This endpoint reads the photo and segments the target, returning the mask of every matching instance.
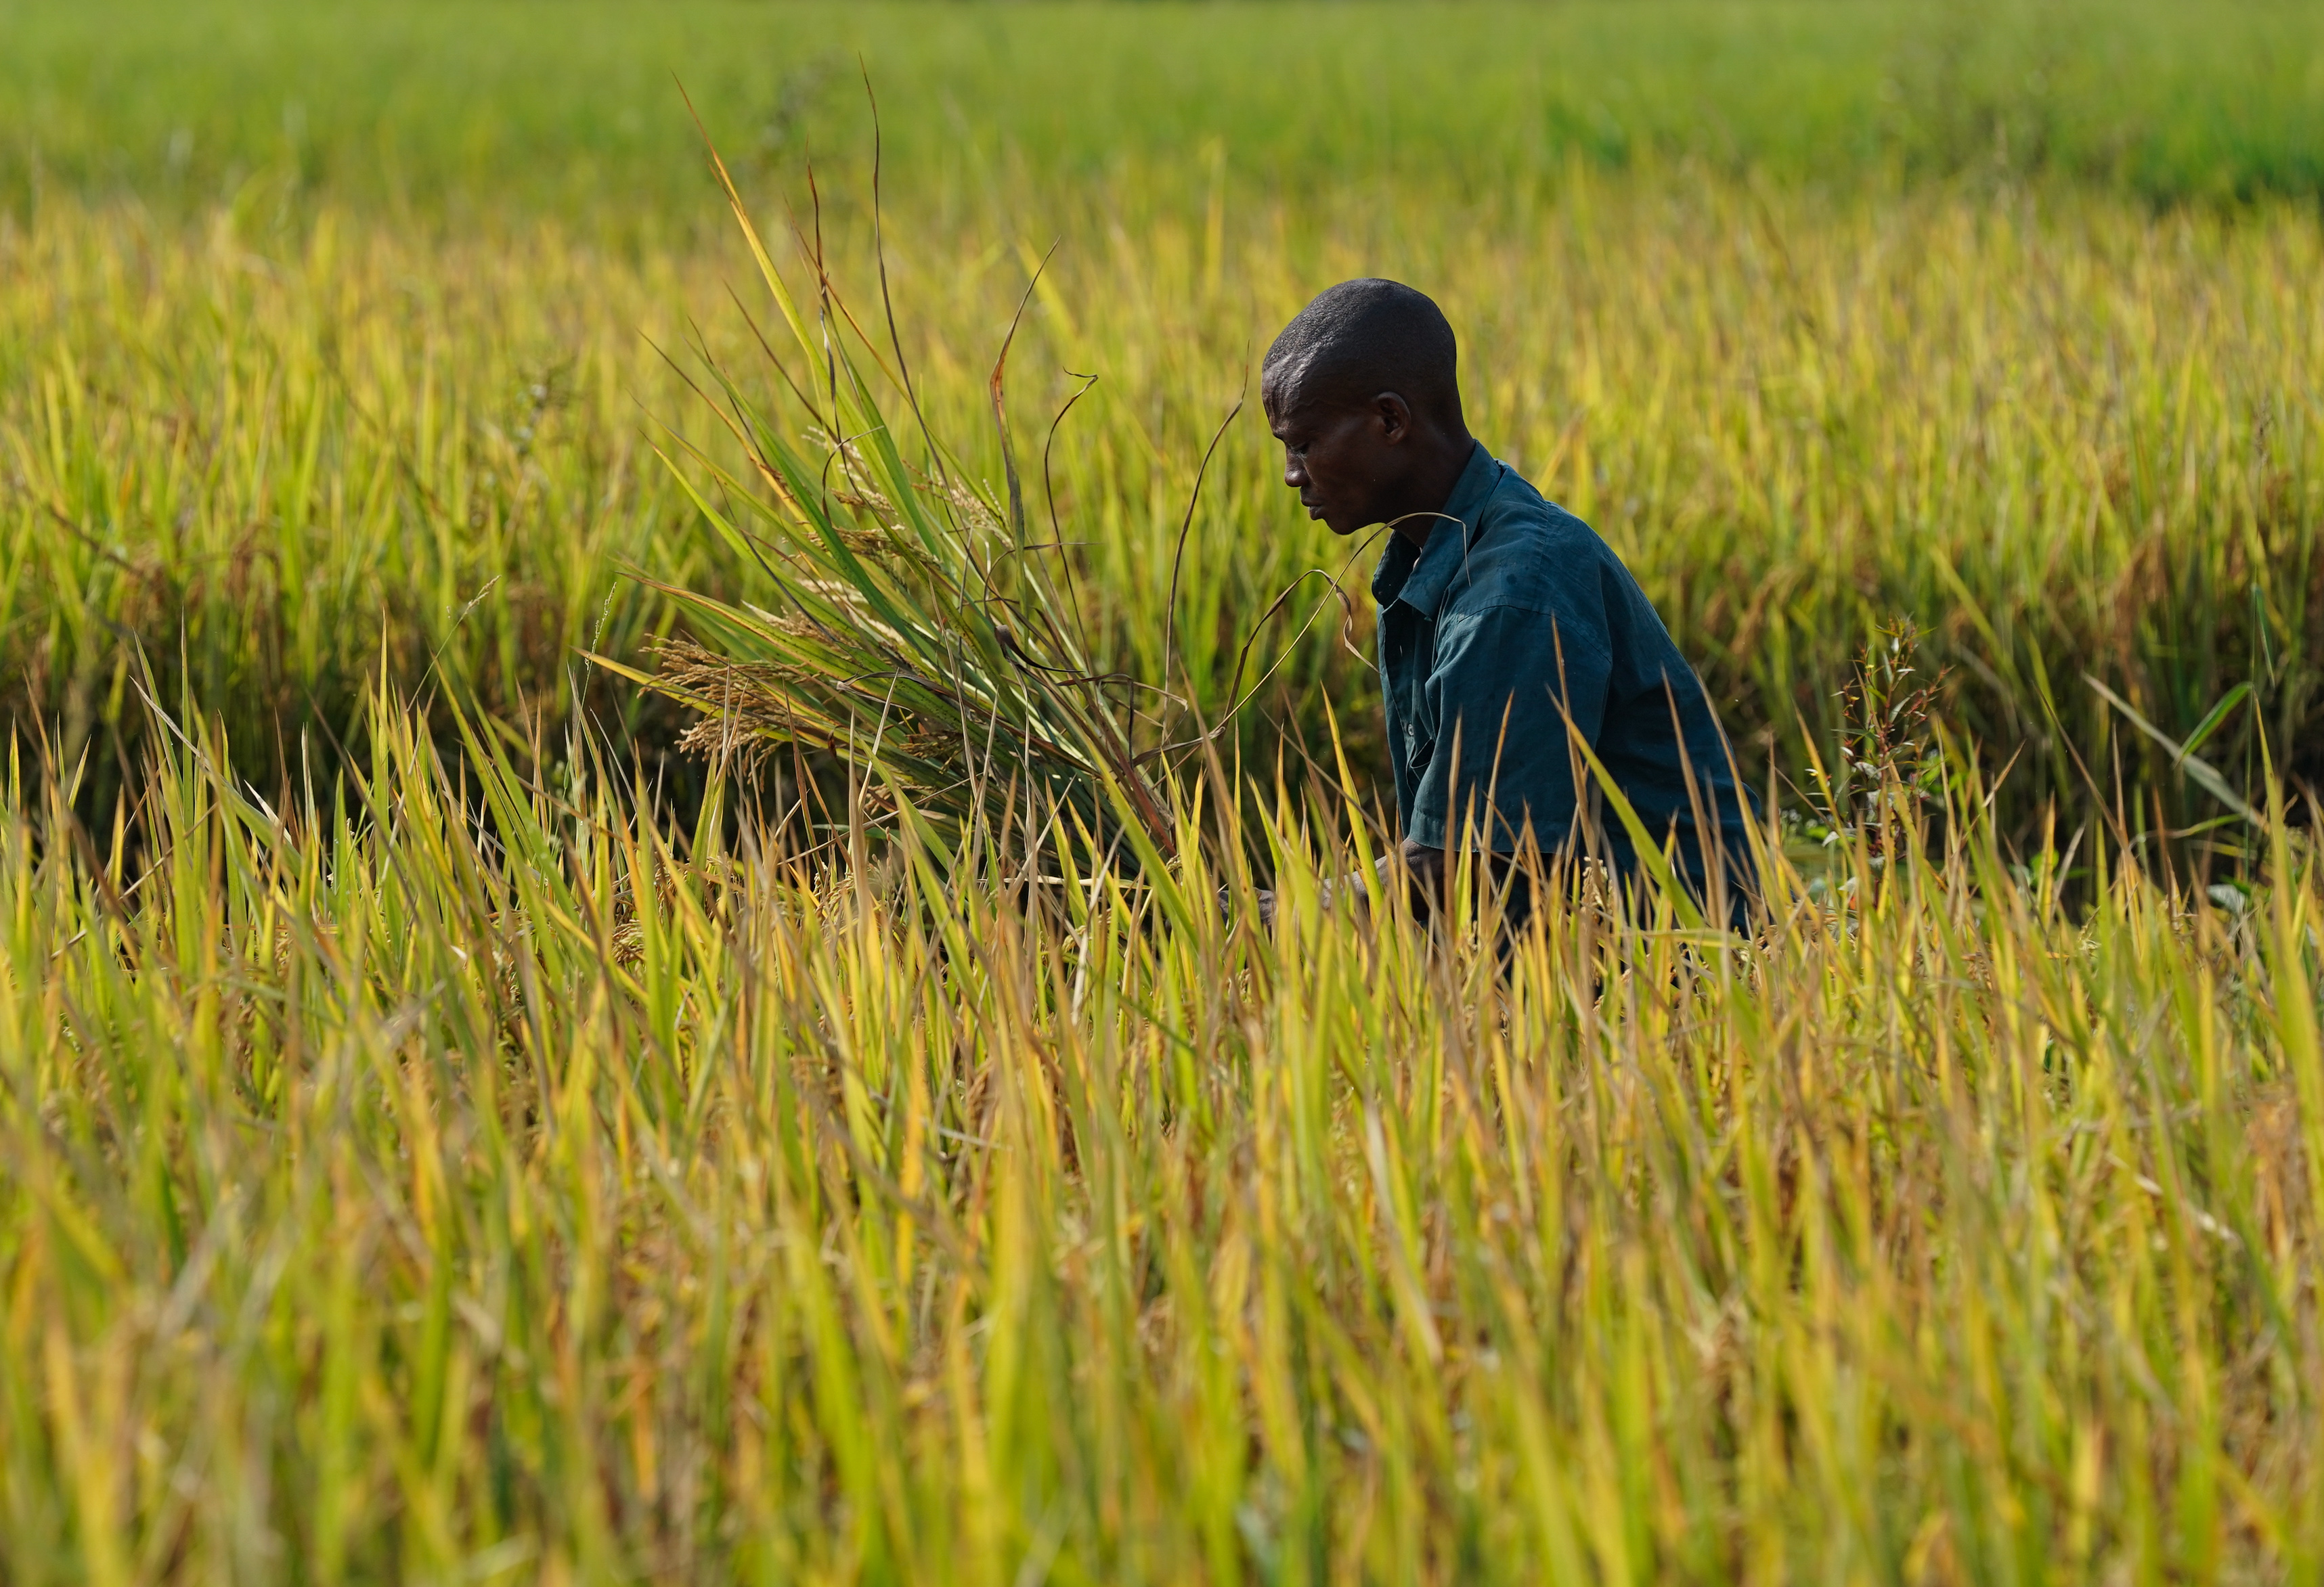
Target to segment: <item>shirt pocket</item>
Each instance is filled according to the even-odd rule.
[[[1404,725],[1406,766],[1412,775],[1417,775],[1425,772],[1433,758],[1434,748],[1434,731],[1407,716]]]

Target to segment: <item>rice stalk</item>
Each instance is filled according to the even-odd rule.
[[[383,695],[364,768],[342,794],[272,809],[247,794],[216,730],[190,720],[143,780],[148,849],[70,841],[70,784],[12,766],[0,831],[0,1564],[10,1582],[244,1578],[1017,1580],[1488,1582],[1562,1579],[2299,1579],[2321,1555],[2317,1271],[2324,1217],[2316,932],[2324,891],[2311,843],[2280,818],[2251,908],[2178,891],[2114,852],[2088,912],[2061,906],[2052,855],[2017,872],[1973,780],[1947,788],[1943,839],[1840,836],[1831,887],[1768,855],[1769,931],[1717,949],[1668,912],[1541,911],[1514,950],[1323,898],[1378,835],[1286,797],[1256,821],[1282,901],[1272,937],[1106,875],[1019,893],[961,885],[900,805],[892,886],[798,864],[780,830],[715,817],[681,833],[581,758],[550,780],[477,739],[456,778],[419,720]],[[1250,876],[1180,828],[1173,888],[1249,901]]]
[[[695,445],[661,453],[690,500],[731,548],[757,564],[784,603],[771,611],[637,575],[687,614],[695,637],[664,641],[653,673],[599,656],[596,663],[703,713],[681,743],[748,769],[787,749],[819,751],[845,764],[857,799],[911,799],[950,858],[982,831],[989,843],[1038,810],[1038,826],[1134,864],[1139,852],[1171,853],[1176,827],[1135,745],[1142,715],[1127,698],[1142,686],[1125,674],[1096,673],[1079,637],[1082,615],[1060,592],[1042,553],[1059,547],[1028,541],[1019,475],[1005,418],[1006,343],[988,382],[1009,489],[1006,510],[969,485],[957,455],[936,442],[905,377],[899,340],[891,372],[837,293],[817,246],[799,240],[817,281],[810,312],[792,295],[714,146],[709,158],[808,379],[798,381],[761,335],[760,351],[813,418],[820,461],[790,441],[733,373],[705,353],[709,400],[746,457],[749,478]],[[925,471],[908,463],[871,372],[906,400],[927,450]]]

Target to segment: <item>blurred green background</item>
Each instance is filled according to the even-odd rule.
[[[978,177],[1010,170],[1051,183],[1102,182],[1129,161],[1176,165],[1210,137],[1265,156],[1241,177],[1286,199],[1321,199],[1338,183],[1411,180],[1459,203],[1495,203],[1555,181],[1572,160],[1612,167],[1683,161],[1812,182],[1885,182],[1976,171],[2064,175],[2163,202],[2324,194],[2324,10],[2289,0],[2097,4],[2085,0],[1581,0],[1552,5],[799,5],[695,0],[630,5],[540,0],[295,5],[278,0],[26,5],[0,5],[0,189],[17,214],[51,189],[181,209],[247,201],[252,182],[287,178],[294,191],[420,222],[491,226],[516,214],[586,216],[594,227],[698,224],[693,131],[674,109],[678,80],[743,162],[861,147],[859,60],[874,69],[898,189],[975,201]]]

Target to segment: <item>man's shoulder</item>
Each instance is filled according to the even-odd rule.
[[[1502,525],[1536,526],[1559,533],[1573,534],[1596,538],[1595,531],[1585,521],[1544,494],[1513,466],[1504,463],[1499,479],[1482,504],[1479,516],[1480,533]]]
[[[1500,481],[1479,509],[1462,576],[1454,579],[1452,598],[1460,607],[1472,610],[1511,604],[1551,612],[1570,609],[1577,594],[1595,592],[1614,555],[1589,524],[1545,497],[1513,468],[1505,467]]]

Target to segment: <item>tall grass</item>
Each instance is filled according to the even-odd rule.
[[[2324,778],[2324,333],[2306,12],[2066,14],[1858,6],[1399,11],[1392,32],[1352,8],[832,9],[317,13],[14,9],[0,9],[0,1583],[204,1581],[2307,1580],[2324,1571],[2318,1271],[2324,1217],[2324,872],[2278,776]],[[1255,421],[1228,427],[1176,559],[1196,463],[1270,332],[1321,283],[1363,271],[1415,280],[1452,314],[1475,428],[1615,542],[1700,664],[1745,753],[1841,806],[1764,846],[1770,923],[1752,940],[1690,930],[1676,898],[1542,911],[1512,946],[1323,891],[1375,857],[1376,700],[1321,569],[1361,602],[1362,558],[1298,519]],[[1021,657],[1167,682],[1214,723],[1246,675],[1277,670],[1219,764],[1298,770],[1284,789],[1194,779],[1133,876],[1065,830],[951,789],[949,741],[805,832],[712,759],[679,797],[659,755],[683,729],[616,679],[676,653],[716,674],[742,636],[816,687],[936,645],[951,709],[1063,746]],[[885,455],[833,358],[790,390],[721,291],[757,277],[685,158],[656,50],[678,49],[717,132],[764,120],[740,178],[796,304],[819,297],[777,216],[824,243],[850,302],[875,304],[862,133],[809,66],[864,36],[887,97],[885,259],[929,445]],[[812,649],[745,491],[837,562],[904,527],[928,556],[815,596],[844,656]],[[1927,733],[1850,722],[1939,677],[1851,663],[1898,616],[1944,669]],[[991,372],[1036,263],[1061,238],[1009,353],[1015,491],[994,440]],[[1311,111],[1395,69],[1416,91],[1360,125]],[[1063,562],[995,557],[1041,531],[1054,484]],[[840,692],[820,743],[864,760],[858,740]],[[707,362],[739,437],[687,389]]]
[[[709,580],[698,548],[662,537],[675,518],[664,477],[640,434],[629,372],[672,287],[669,261],[626,268],[576,240],[544,234],[519,262],[490,248],[416,247],[359,218],[326,215],[298,242],[273,252],[228,215],[190,230],[57,203],[35,228],[0,235],[0,672],[12,720],[42,719],[72,760],[88,751],[98,774],[135,759],[140,708],[130,683],[139,646],[161,670],[164,698],[190,694],[226,718],[254,775],[297,765],[302,734],[321,747],[358,722],[364,678],[383,662],[415,686],[429,677],[509,718],[567,708],[576,645],[633,649],[659,616],[616,580],[620,558]]]
[[[1951,671],[1955,726],[2019,763],[2000,794],[2006,826],[2030,843],[2050,800],[2084,806],[2120,757],[2145,826],[2182,830],[2226,813],[2081,680],[2088,671],[2179,739],[2241,683],[2258,692],[2206,750],[2240,786],[2255,786],[2258,723],[2315,783],[2324,619],[2324,439],[2313,371],[2324,367],[2324,236],[2305,211],[2157,217],[2111,198],[2066,193],[1840,199],[1679,173],[1618,180],[1577,172],[1553,200],[1449,234],[1412,197],[1215,212],[1110,234],[1093,203],[1047,269],[1011,353],[1008,389],[1033,523],[1047,523],[1047,483],[1078,547],[1080,618],[1099,664],[1162,679],[1168,574],[1197,463],[1264,339],[1318,282],[1377,269],[1430,287],[1463,330],[1471,422],[1497,450],[1606,533],[1655,600],[1749,752],[1805,777],[1799,720],[1826,734],[1857,646],[1892,615],[1915,618]],[[274,784],[309,736],[357,734],[364,681],[384,653],[405,684],[444,683],[489,716],[569,710],[576,645],[633,664],[672,614],[641,599],[625,567],[727,601],[777,602],[757,564],[727,547],[645,447],[666,417],[732,469],[745,464],[651,346],[687,362],[689,318],[794,446],[814,420],[770,373],[723,289],[757,276],[733,242],[629,262],[550,227],[513,249],[412,243],[349,214],[290,245],[224,223],[197,234],[60,204],[0,251],[0,679],[19,723],[37,713],[105,766],[137,764],[128,639],[231,721],[245,772]],[[1284,664],[1248,718],[1255,757],[1280,723],[1321,752],[1324,693],[1338,701],[1359,771],[1374,766],[1370,670],[1342,644],[1344,611],[1314,577],[1272,623],[1257,617],[1311,569],[1336,577],[1360,609],[1366,565],[1295,512],[1262,427],[1248,414],[1221,441],[1186,546],[1174,633],[1192,688],[1215,720],[1247,640],[1250,679]],[[892,291],[931,427],[963,447],[962,478],[989,500],[1006,500],[986,381],[1039,249],[1000,223],[930,233],[890,210]],[[827,248],[854,303],[879,304],[866,232],[832,213]],[[1041,468],[1046,424],[1083,383],[1065,372],[1098,375]],[[623,699],[600,692],[589,704],[617,728]],[[781,216],[780,193],[745,188],[762,214]],[[867,173],[826,170],[826,192]]]
[[[1315,880],[1360,860],[1335,805],[1279,805],[1267,829],[1283,902],[1270,939],[1197,902],[1251,884],[1186,830],[1182,867],[1143,885],[967,891],[908,839],[884,871],[801,867],[754,827],[732,849],[617,796],[585,755],[553,785],[475,739],[465,791],[410,715],[383,704],[366,773],[343,802],[269,809],[220,774],[226,747],[198,729],[149,779],[143,855],[70,830],[69,792],[18,770],[0,843],[0,1573],[13,1582],[212,1579],[1316,1580],[2303,1578],[2324,1550],[2316,1288],[2324,1122],[2317,1027],[2323,876],[2278,823],[2263,885],[2233,910],[2160,887],[2110,850],[2096,907],[2063,913],[2055,857],[2016,880],[1964,784],[1946,843],[1845,849],[1821,889],[1770,858],[1775,922],[1758,943],[1692,936],[1667,918],[1544,912],[1511,957],[1377,909],[1320,908]]]
[[[2244,682],[2258,697],[2210,747],[2233,783],[2255,787],[2258,722],[2315,784],[2324,569],[2317,552],[2323,247],[2311,206],[2153,206],[2153,197],[2310,189],[2267,174],[2310,146],[2317,37],[2297,9],[2110,10],[2104,23],[2000,4],[1950,7],[1446,8],[1420,31],[1290,8],[678,9],[656,23],[595,10],[547,31],[532,10],[157,13],[100,6],[7,13],[0,124],[28,186],[0,227],[0,711],[91,757],[91,814],[139,757],[132,648],[229,721],[244,771],[277,784],[310,739],[359,735],[365,681],[383,655],[406,686],[444,685],[491,719],[587,709],[657,750],[676,730],[613,693],[574,697],[576,645],[634,664],[672,613],[639,598],[623,568],[732,601],[771,595],[645,456],[643,415],[691,422],[692,402],[644,343],[678,352],[695,324],[730,364],[751,347],[721,289],[749,278],[663,68],[686,77],[762,218],[818,217],[834,259],[867,261],[868,137],[853,49],[883,86],[888,255],[923,399],[942,434],[988,438],[984,381],[1034,261],[1060,243],[1012,355],[1012,412],[1028,437],[1093,373],[1056,459],[1060,505],[1089,531],[1082,587],[1097,659],[1154,677],[1175,630],[1202,706],[1218,711],[1254,615],[1309,571],[1362,573],[1291,509],[1255,417],[1228,433],[1196,518],[1176,619],[1157,594],[1198,457],[1266,338],[1323,280],[1379,270],[1426,286],[1464,330],[1471,407],[1489,442],[1604,530],[1640,574],[1734,725],[1803,776],[1799,719],[1825,733],[1857,646],[1892,616],[1914,617],[1953,668],[1959,725],[2021,761],[2000,794],[2006,826],[2029,843],[2049,803],[2084,803],[2120,755],[2146,826],[2185,831],[2223,812],[2080,680],[2087,670],[2178,739]],[[1283,661],[1246,748],[1287,726],[1318,747],[1323,692],[1342,702],[1359,773],[1370,775],[1370,674],[1305,603],[1259,636],[1250,676]],[[1313,105],[1396,78],[1383,119],[1317,119]],[[1002,472],[986,438],[964,470],[990,496]],[[2148,185],[2132,168],[2163,148],[2184,177]],[[1627,152],[1604,157],[1583,133],[1610,116]],[[824,161],[819,209],[800,179],[809,147]],[[788,439],[808,417],[770,400]]]

